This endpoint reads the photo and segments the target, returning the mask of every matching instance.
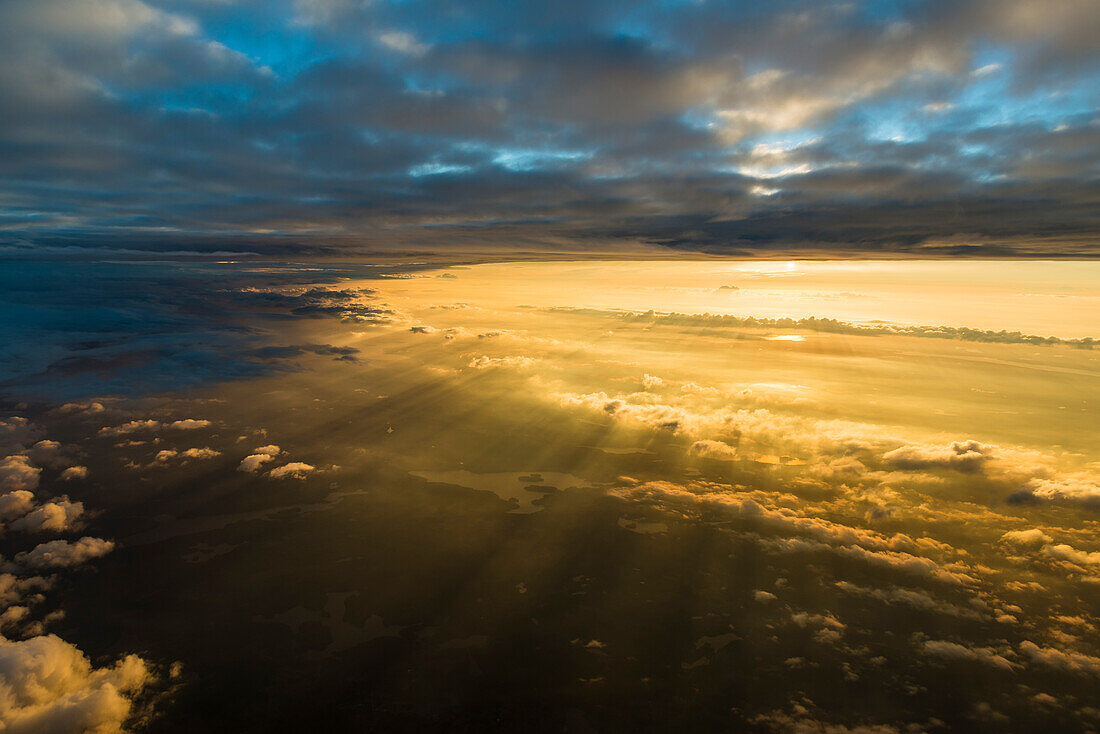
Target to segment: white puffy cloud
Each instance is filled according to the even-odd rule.
[[[860,560],[870,565],[911,574],[915,576],[928,578],[954,585],[971,585],[977,583],[977,578],[965,572],[942,566],[931,559],[913,555],[909,553],[888,551],[870,551],[859,546],[843,546],[835,550],[836,553]]]
[[[1100,551],[1084,551],[1067,544],[1055,544],[1052,537],[1038,529],[1030,529],[1018,531],[1009,531],[1002,535],[1001,540],[1019,547],[1028,549],[1040,556],[1064,567],[1081,571],[1084,567],[1100,565]]]
[[[1100,676],[1100,658],[1072,651],[1068,652],[1048,647],[1042,647],[1031,641],[1023,641],[1018,647],[1020,653],[1033,662],[1038,664],[1072,673],[1082,673]]]
[[[24,490],[16,490],[0,496],[0,522],[10,520],[22,516],[34,508],[34,495],[30,491]]]
[[[483,355],[473,359],[468,363],[468,367],[479,369],[510,368],[519,369],[528,368],[535,364],[537,360],[523,356],[515,356],[493,357]]]
[[[272,461],[274,457],[266,454],[254,454],[246,457],[242,460],[238,467],[238,471],[251,472],[255,472],[260,468],[262,464]]]
[[[951,547],[929,538],[915,538],[899,533],[889,536],[873,531],[842,524],[818,517],[806,516],[786,507],[766,507],[756,500],[766,500],[764,494],[737,490],[732,486],[701,482],[694,482],[686,486],[664,481],[654,481],[616,490],[615,494],[626,498],[655,500],[680,505],[691,505],[758,522],[766,527],[799,535],[805,535],[830,545],[851,545],[886,551],[903,552],[949,552]]]
[[[220,452],[207,447],[208,448],[191,448],[183,451],[180,455],[185,458],[200,459],[209,459],[214,458],[220,455]]]
[[[105,436],[122,436],[140,432],[152,432],[160,429],[163,425],[160,421],[151,420],[134,420],[127,423],[112,427],[106,426],[100,428],[99,434]]]
[[[77,541],[53,540],[16,554],[13,560],[0,559],[0,649],[0,731],[4,734],[109,734],[122,731],[135,715],[134,700],[155,680],[143,659],[129,654],[110,667],[95,668],[78,648],[54,635],[43,634],[47,625],[65,614],[59,609],[36,619],[32,608],[44,600],[44,594],[52,585],[54,576],[44,577],[35,573],[73,567],[112,551],[114,542],[86,536]],[[0,496],[0,521],[11,531],[34,532],[47,531],[60,532],[75,529],[84,511],[83,504],[61,496],[37,506],[30,488],[38,482],[39,470],[29,464],[31,459],[53,465],[60,464],[60,443],[41,439],[23,454],[8,456],[3,462],[6,493]],[[60,475],[63,480],[86,477],[87,468],[71,465]],[[9,433],[22,431],[28,436],[26,422],[8,423]],[[13,630],[25,639],[16,641],[3,636]]]
[[[27,456],[19,455],[10,455],[0,461],[0,490],[32,490],[38,487],[41,470],[31,464],[30,460]]]
[[[1091,505],[1100,504],[1100,477],[1090,474],[1079,473],[1052,477],[1040,477],[1032,479],[1028,484],[1028,489],[1033,496],[1050,500],[1064,500]]]
[[[834,616],[830,614],[816,614],[805,612],[797,612],[791,614],[791,618],[794,623],[800,627],[821,627],[841,631],[845,630],[847,626]]]
[[[181,451],[173,449],[167,449],[159,451],[154,460],[155,463],[164,463],[173,458],[206,460],[220,456],[220,452],[209,448],[200,448],[196,447]]]
[[[1039,546],[1051,543],[1053,539],[1045,533],[1038,529],[1033,529],[1014,531],[1008,531],[1001,536],[1002,541],[1016,545],[1023,546]]]
[[[791,615],[792,621],[800,627],[814,630],[813,639],[822,644],[833,644],[841,641],[847,626],[830,613],[816,614],[805,612],[798,612]]]
[[[904,446],[884,454],[883,460],[902,469],[948,468],[963,472],[978,472],[984,463],[995,456],[995,450],[993,446],[986,445],[973,440],[954,442],[947,446],[917,445]]]
[[[100,557],[112,551],[116,545],[111,541],[86,536],[76,541],[56,540],[40,544],[30,551],[18,553],[13,560],[4,564],[3,569],[9,571],[22,569],[34,571],[69,567],[79,565],[88,560]]]
[[[105,410],[103,404],[99,402],[95,402],[77,403],[71,402],[64,404],[58,408],[58,412],[66,414],[79,413],[99,413]]]
[[[168,424],[169,428],[177,430],[194,430],[208,427],[212,424],[209,420],[199,419],[181,419]]]
[[[269,478],[277,479],[290,478],[301,479],[311,472],[315,470],[315,467],[309,464],[301,462],[292,462],[282,466],[271,470],[268,474]]]
[[[615,489],[612,493],[625,499],[650,501],[680,509],[686,508],[722,513],[776,533],[801,537],[759,538],[758,543],[775,553],[825,552],[853,559],[871,566],[958,586],[977,584],[973,570],[959,563],[943,564],[921,554],[941,555],[955,553],[950,545],[926,537],[914,538],[902,533],[888,535],[804,514],[786,507],[762,505],[760,501],[768,501],[767,493],[735,490],[729,486],[696,481],[687,486],[661,481],[653,481]]]
[[[990,666],[1007,671],[1012,671],[1018,669],[1019,665],[1009,660],[1000,652],[993,648],[987,647],[969,647],[948,641],[942,640],[925,640],[922,649],[923,654],[929,656],[951,661],[975,662]]]
[[[984,619],[983,615],[974,609],[965,608],[936,599],[929,592],[919,589],[911,589],[895,586],[883,588],[864,587],[845,581],[837,581],[834,586],[844,592],[873,599],[889,604],[902,604],[920,610],[971,619]]]
[[[95,668],[79,649],[51,633],[16,642],[0,636],[0,729],[6,734],[59,734],[63,733],[108,734],[121,731],[132,710],[134,696],[153,683],[154,677],[144,661],[136,655],[127,655],[111,667]]]
[[[280,447],[275,444],[256,448],[254,453],[244,458],[238,466],[238,471],[251,472],[255,472],[259,470],[263,464],[267,463],[273,460],[281,451]]]
[[[1057,545],[1046,545],[1040,550],[1043,554],[1054,559],[1068,561],[1075,564],[1082,565],[1100,565],[1100,552],[1090,552],[1082,551],[1066,544],[1059,544]]]
[[[612,416],[621,421],[638,423],[652,429],[693,436],[699,439],[719,439],[731,435],[739,435],[771,448],[775,453],[794,456],[810,451],[823,455],[842,454],[849,451],[872,449],[892,440],[879,426],[838,420],[821,420],[781,413],[764,408],[740,409],[699,407],[692,393],[680,394],[681,402],[661,403],[655,401],[652,393],[614,394],[599,391],[591,393],[555,393],[551,397],[565,407],[586,409]]]
[[[87,467],[80,465],[74,465],[63,470],[60,475],[60,480],[65,481],[82,480],[87,478],[89,474],[89,471]]]
[[[72,502],[64,497],[41,505],[9,525],[12,530],[28,532],[39,532],[43,531],[62,532],[73,529],[77,521],[83,513],[84,508],[82,502]]]
[[[51,579],[38,576],[20,577],[11,573],[0,573],[0,607],[5,607],[19,603],[34,603],[42,599],[42,593],[50,588],[52,584]]]
[[[156,420],[147,419],[145,420],[135,420],[116,426],[105,426],[99,430],[99,434],[105,436],[123,436],[141,432],[156,433],[166,429],[179,430],[194,430],[211,426],[211,421],[202,419],[182,419],[167,423]]]

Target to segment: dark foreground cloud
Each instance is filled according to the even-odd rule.
[[[226,3],[183,0],[11,0],[0,7],[0,253],[75,253],[88,246],[120,252],[344,253],[385,248],[601,248],[653,244],[726,253],[803,250],[944,255],[1092,255],[1100,224],[1100,124],[1097,117],[1098,51],[1090,32],[1100,20],[1096,4],[1005,0],[825,3],[791,0],[769,3],[480,2],[313,0]]]

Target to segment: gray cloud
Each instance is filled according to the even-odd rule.
[[[500,4],[310,2],[246,6],[235,16],[225,4],[105,0],[73,6],[54,0],[13,0],[0,8],[0,161],[6,204],[0,212],[0,243],[10,251],[79,247],[314,254],[385,248],[588,247],[646,243],[727,253],[795,250],[952,255],[1092,255],[1099,211],[1094,87],[1098,54],[1087,30],[1099,19],[1089,2],[1048,7],[1023,0],[926,1],[898,6],[789,2],[638,6],[619,2]],[[302,53],[282,56],[241,41],[244,22]]]

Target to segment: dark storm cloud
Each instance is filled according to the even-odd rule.
[[[727,253],[809,250],[946,255],[1092,255],[1100,218],[1100,124],[1097,117],[1098,53],[1090,33],[1100,18],[1095,4],[1005,0],[833,3],[634,3],[364,2],[341,0],[224,3],[181,0],[12,0],[0,8],[0,254],[71,253],[73,248],[318,254],[382,248],[575,247],[643,243]]]

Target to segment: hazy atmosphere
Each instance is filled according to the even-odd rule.
[[[385,0],[0,0],[0,732],[7,734],[258,732],[750,732],[784,734],[912,734],[1100,731],[1100,5],[1022,0],[847,2],[404,2]]]

